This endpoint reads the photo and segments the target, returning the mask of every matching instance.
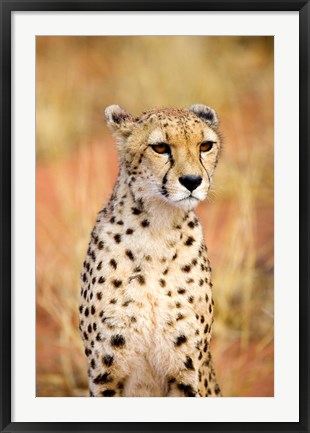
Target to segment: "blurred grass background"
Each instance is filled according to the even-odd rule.
[[[87,396],[87,364],[78,330],[79,275],[96,214],[101,209],[111,193],[117,173],[117,159],[116,148],[103,120],[103,110],[108,104],[117,103],[136,115],[155,107],[187,107],[194,103],[204,103],[216,109],[221,121],[220,128],[224,138],[224,150],[217,170],[209,199],[196,210],[203,224],[213,271],[215,314],[213,350],[218,379],[225,396],[273,396],[273,159],[273,37],[267,37],[58,37],[40,37],[36,38],[36,151],[37,159],[36,182],[36,299],[37,307],[36,352],[37,396]]]

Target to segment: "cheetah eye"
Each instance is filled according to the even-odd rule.
[[[200,152],[208,152],[213,148],[214,142],[210,141],[207,141],[203,142],[200,146]]]
[[[164,143],[156,143],[158,144],[151,145],[151,147],[156,153],[161,154],[171,154],[171,150],[168,144]]]

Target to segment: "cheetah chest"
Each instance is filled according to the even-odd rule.
[[[86,274],[86,298],[89,303],[89,311],[94,312],[85,323],[86,329],[93,329],[92,321],[96,323],[96,335],[92,337],[107,345],[114,335],[125,335],[128,350],[134,352],[134,356],[147,358],[153,369],[160,370],[165,367],[166,374],[172,373],[175,367],[175,352],[177,348],[181,356],[188,355],[195,356],[209,341],[210,329],[212,321],[212,300],[208,262],[199,244],[186,249],[170,238],[170,245],[174,242],[174,247],[162,248],[163,242],[152,242],[152,251],[136,242],[124,242],[120,245],[113,245],[113,249],[108,246],[97,254],[92,269],[92,275]],[[110,245],[105,241],[105,245]]]

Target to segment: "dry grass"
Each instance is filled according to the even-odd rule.
[[[90,37],[37,37],[37,370],[37,395],[87,395],[86,363],[78,331],[77,311],[79,296],[79,275],[89,236],[97,213],[110,195],[117,172],[116,149],[104,125],[101,110],[111,103],[119,103],[134,113],[156,106],[188,106],[196,102],[204,102],[216,108],[220,116],[225,146],[209,200],[199,206],[198,213],[204,227],[212,265],[215,294],[216,314],[214,332],[214,355],[220,381],[226,396],[273,395],[273,47],[272,38],[200,37]]]

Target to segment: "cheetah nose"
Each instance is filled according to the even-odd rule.
[[[190,191],[192,192],[194,190],[200,185],[202,181],[202,177],[201,176],[187,175],[185,176],[183,176],[179,177],[179,182],[184,186]]]

